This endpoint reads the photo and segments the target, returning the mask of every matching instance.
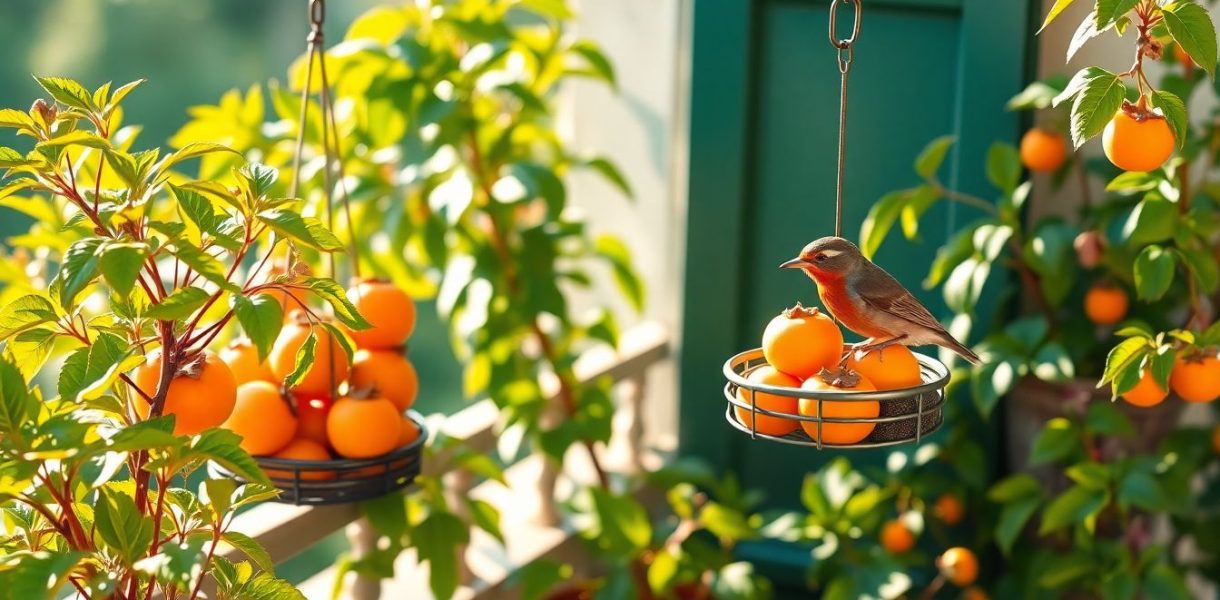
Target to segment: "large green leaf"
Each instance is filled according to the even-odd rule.
[[[1099,513],[1109,500],[1109,492],[1103,489],[1092,489],[1081,486],[1074,486],[1048,503],[1043,513],[1041,525],[1039,529],[1040,535],[1058,530],[1069,526],[1082,525],[1091,532],[1093,523]]]
[[[226,531],[222,536],[223,542],[241,551],[252,560],[262,570],[269,573],[274,572],[274,564],[267,550],[256,540],[245,534],[235,531]]]
[[[111,241],[103,244],[98,251],[100,255],[99,268],[108,283],[115,292],[122,296],[126,296],[131,293],[148,253],[147,243],[139,242],[117,242]]]
[[[1181,148],[1185,143],[1189,129],[1189,119],[1186,105],[1180,97],[1168,91],[1162,90],[1154,90],[1150,97],[1152,106],[1160,109],[1173,133],[1178,147]]]
[[[1044,21],[1037,32],[1040,33],[1057,17],[1067,8],[1071,5],[1074,0],[1055,0]]]
[[[458,584],[458,547],[469,542],[469,527],[453,514],[442,510],[435,510],[411,530],[411,537],[421,561],[427,562],[429,566],[431,591],[436,598],[451,598]]]
[[[915,170],[922,178],[927,179],[934,177],[946,158],[948,152],[956,140],[956,136],[943,136],[933,140],[920,153],[915,162]]]
[[[258,294],[252,297],[237,295],[232,296],[234,311],[244,333],[254,344],[257,349],[260,362],[265,361],[280,333],[283,323],[283,311],[278,299],[268,294]]]
[[[98,398],[111,388],[122,374],[135,368],[145,360],[132,346],[112,333],[100,333],[94,339],[92,345],[77,350],[64,362],[57,385],[62,398],[83,401]]]
[[[58,315],[53,304],[44,296],[39,294],[30,294],[18,298],[10,303],[0,310],[0,341],[5,340],[19,333],[46,323],[54,322],[58,319]]]
[[[297,213],[290,210],[273,209],[260,212],[257,216],[259,220],[268,226],[277,233],[289,239],[294,240],[312,248],[327,252],[339,251],[344,249],[343,243],[317,219],[304,217]]]
[[[1103,29],[1112,25],[1119,19],[1136,7],[1140,0],[1098,0],[1096,4],[1097,8],[1095,16],[1097,27]]]
[[[96,533],[110,550],[127,565],[132,565],[144,555],[151,546],[153,535],[153,522],[138,510],[133,499],[127,494],[104,488],[100,492],[94,505]]]
[[[38,409],[38,400],[30,394],[25,381],[17,367],[6,361],[0,361],[0,431],[11,433],[15,432],[31,418],[35,415]]]
[[[1214,78],[1217,61],[1217,40],[1215,28],[1207,10],[1191,1],[1183,0],[1163,6],[1161,13],[1167,29],[1173,38],[1192,59],[1196,63]]]
[[[348,327],[355,330],[369,329],[372,325],[362,316],[348,297],[346,290],[332,279],[322,278],[306,278],[303,283],[307,288],[329,304],[332,308],[333,313],[338,320]]]
[[[96,111],[98,107],[94,103],[91,94],[79,83],[70,79],[58,77],[44,77],[34,76],[35,80],[57,101],[67,106],[89,112]]]
[[[240,289],[237,285],[227,280],[227,270],[223,263],[211,254],[205,252],[183,240],[178,240],[173,243],[173,254],[189,267],[205,279],[230,292],[239,293]]]
[[[1080,433],[1078,427],[1069,420],[1062,418],[1055,418],[1048,422],[1041,432],[1035,437],[1031,451],[1030,462],[1035,465],[1056,461],[1060,461],[1072,455],[1081,448]]]
[[[1172,238],[1179,225],[1179,212],[1176,204],[1153,194],[1140,202],[1131,213],[1123,227],[1122,234],[1127,242],[1133,246],[1140,246]]]
[[[1088,80],[1077,96],[1072,108],[1070,129],[1075,147],[1079,148],[1087,140],[1100,133],[1120,109],[1126,93],[1126,88],[1120,79],[1111,73],[1102,70],[1102,73]]]
[[[77,295],[93,282],[98,272],[98,249],[104,241],[100,238],[91,237],[76,241],[66,252],[52,287],[58,287],[60,305],[66,310],[74,308]]]
[[[610,264],[615,282],[637,312],[644,310],[645,294],[644,282],[633,266],[629,249],[619,238],[604,233],[595,240],[595,252]]]
[[[1030,518],[1042,503],[1041,495],[1022,497],[1004,505],[997,520],[995,529],[996,543],[1006,556],[1010,553],[1013,545],[1020,535]]]
[[[61,550],[53,553],[44,550],[36,552],[22,551],[0,556],[0,590],[4,590],[7,596],[14,599],[47,600],[60,597],[61,590],[69,585],[67,576],[86,557],[86,553],[67,550]]]
[[[651,541],[652,531],[651,523],[644,508],[632,497],[624,495],[618,495],[596,488],[590,488],[597,525],[587,532],[591,537],[591,542],[600,550],[612,556],[621,556],[628,555],[646,548]]]
[[[1021,160],[1017,149],[1010,144],[999,142],[994,142],[989,150],[986,166],[986,173],[990,182],[1006,194],[1010,194],[1015,190],[1021,179],[1022,169]]]
[[[1168,290],[1173,280],[1175,265],[1174,255],[1158,245],[1149,245],[1136,258],[1134,265],[1134,275],[1137,294],[1141,299],[1150,300],[1156,300],[1162,297]]]
[[[171,321],[183,319],[191,315],[207,301],[211,294],[200,288],[192,286],[188,286],[177,289],[158,303],[150,307],[145,312],[145,316],[152,319]]]

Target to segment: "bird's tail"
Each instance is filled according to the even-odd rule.
[[[953,351],[968,361],[974,364],[981,364],[981,358],[967,347],[960,343],[951,336],[947,335],[943,339],[943,346]]]

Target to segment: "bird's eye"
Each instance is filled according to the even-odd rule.
[[[814,257],[815,262],[821,263],[826,261],[828,257],[824,254],[819,254]]]

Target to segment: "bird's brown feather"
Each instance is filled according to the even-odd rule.
[[[934,316],[900,283],[884,270],[868,261],[861,266],[868,271],[867,276],[860,278],[857,283],[856,290],[863,300],[873,307],[887,312],[919,326],[925,327],[950,338],[948,333]]]

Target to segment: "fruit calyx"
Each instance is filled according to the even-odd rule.
[[[350,388],[343,397],[358,400],[368,400],[381,398],[381,396],[376,387],[376,386],[372,385],[360,388]]]
[[[820,311],[818,307],[805,307],[798,301],[794,306],[784,309],[783,314],[784,317],[789,319],[806,318],[815,318],[820,315]]]
[[[1126,114],[1137,122],[1142,123],[1148,120],[1152,120],[1156,119],[1165,120],[1164,116],[1157,113],[1147,108],[1147,100],[1145,96],[1141,96],[1136,104],[1124,99],[1121,110]]]
[[[180,361],[174,374],[174,378],[185,377],[198,380],[201,376],[207,358],[204,352],[200,352],[190,357],[185,357]]]
[[[847,368],[840,368],[832,370],[824,366],[817,376],[824,382],[832,387],[849,389],[854,388],[860,383],[861,377],[858,373]]]

